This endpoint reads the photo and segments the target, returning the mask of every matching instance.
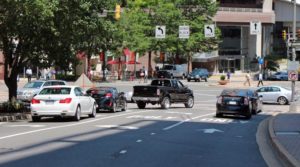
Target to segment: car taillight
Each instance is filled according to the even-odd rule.
[[[249,105],[249,102],[248,98],[244,98],[244,105]]]
[[[40,100],[32,98],[34,99],[31,100],[31,104],[39,104],[40,102]]]
[[[106,93],[105,98],[109,98],[112,97],[112,93]]]
[[[220,97],[218,97],[217,103],[220,104],[222,104],[223,98],[221,95]]]
[[[159,95],[160,95],[160,89],[157,89],[156,94]]]
[[[67,103],[65,104],[71,103],[72,99],[73,98],[65,98],[67,99],[63,99],[59,100],[59,103]]]

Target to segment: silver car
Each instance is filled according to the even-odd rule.
[[[23,88],[17,90],[17,99],[22,101],[25,102],[30,102],[33,96],[37,95],[43,88],[43,87],[48,86],[62,85],[66,85],[68,84],[64,81],[60,80],[34,80],[36,81],[29,82],[26,84],[25,84]]]
[[[262,101],[265,103],[278,103],[282,105],[289,104],[289,103],[291,99],[291,90],[289,90],[280,86],[263,86],[257,89],[258,96],[262,96]]]

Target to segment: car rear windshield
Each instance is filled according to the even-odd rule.
[[[70,94],[71,90],[71,88],[45,88],[38,94],[43,95],[66,95]]]
[[[91,89],[87,91],[87,94],[97,94],[102,95],[108,93],[112,93],[111,89],[105,88],[102,88],[98,89]]]
[[[153,80],[151,83],[152,86],[166,86],[170,87],[171,85],[170,80]]]
[[[45,82],[31,82],[27,83],[24,87],[25,88],[40,88],[43,84]]]
[[[238,90],[234,89],[232,90],[222,90],[224,91],[220,94],[223,96],[243,96],[243,97],[247,96],[248,92],[248,90]]]

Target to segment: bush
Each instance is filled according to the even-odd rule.
[[[30,111],[28,106],[28,104],[26,107],[26,104],[20,101],[14,100],[10,101],[12,102],[6,102],[0,103],[0,113],[21,113],[28,112]]]
[[[226,76],[225,78],[225,75],[221,75],[220,78],[220,80],[225,80]]]

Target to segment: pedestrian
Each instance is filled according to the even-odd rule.
[[[148,77],[148,70],[146,68],[144,71],[144,83],[147,83]]]
[[[263,87],[263,75],[264,74],[260,73],[259,72],[258,81],[259,79],[257,87],[261,86],[260,85],[261,83]]]
[[[246,79],[244,83],[244,87],[248,82],[248,86],[251,86],[250,80],[251,78],[249,70],[245,76]]]
[[[231,74],[229,70],[227,73],[227,79],[229,83],[230,81]]]
[[[26,71],[27,79],[28,77],[28,82],[31,82],[32,74],[32,70],[29,66]]]
[[[144,80],[145,73],[144,70],[145,68],[144,65],[142,69],[140,69],[140,78],[139,83],[143,80]]]

